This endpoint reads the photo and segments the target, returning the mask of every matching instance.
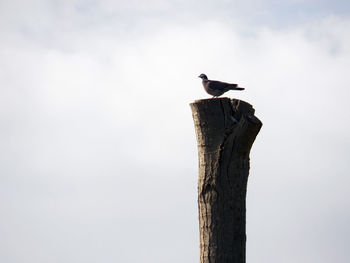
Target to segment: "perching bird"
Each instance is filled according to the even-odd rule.
[[[213,80],[209,80],[205,74],[202,74],[198,77],[202,79],[202,83],[205,90],[208,94],[213,95],[213,98],[216,97],[220,96],[229,90],[244,90],[244,88],[238,87],[238,84],[233,84],[217,81]]]

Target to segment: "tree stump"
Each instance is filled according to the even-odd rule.
[[[190,104],[194,121],[198,146],[199,166],[198,193],[200,239],[200,263],[245,263],[246,253],[246,199],[247,183],[250,165],[249,154],[253,143],[262,126],[262,122],[255,116],[253,107],[246,102],[236,99],[219,98],[199,100]]]

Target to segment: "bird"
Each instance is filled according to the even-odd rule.
[[[244,88],[240,87],[238,87],[238,84],[232,84],[214,80],[209,80],[207,76],[204,74],[200,74],[198,77],[202,79],[202,84],[205,90],[208,94],[213,95],[213,98],[220,96],[226,92],[230,90],[244,90]]]

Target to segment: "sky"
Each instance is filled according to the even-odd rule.
[[[350,134],[349,106],[350,60],[350,3],[346,0],[252,0],[244,1],[152,0],[148,1],[74,0],[0,0],[0,263],[67,263],[118,262],[171,263],[199,261],[199,240],[197,198],[198,161],[195,133],[189,104],[195,100],[211,97],[205,93],[197,76],[203,72],[211,79],[234,82],[245,88],[243,92],[230,91],[224,96],[245,100],[254,106],[257,116],[264,124],[252,148],[247,198],[247,262],[322,263],[331,262],[346,263],[350,257],[350,194],[349,190]]]

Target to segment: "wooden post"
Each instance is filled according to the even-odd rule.
[[[200,234],[200,263],[245,263],[246,251],[246,193],[249,170],[249,154],[253,143],[262,126],[261,120],[254,116],[254,108],[246,102],[236,99],[219,98],[200,100],[190,104],[194,121],[198,146],[199,166],[198,197]]]

